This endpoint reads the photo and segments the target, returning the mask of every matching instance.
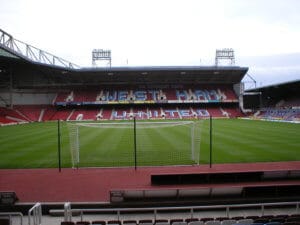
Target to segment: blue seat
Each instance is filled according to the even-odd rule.
[[[266,225],[281,225],[281,222],[275,221],[270,222],[266,223]]]

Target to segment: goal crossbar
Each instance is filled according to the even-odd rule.
[[[137,122],[136,125],[137,128],[159,128],[163,127],[182,126],[192,124],[195,122],[189,121],[174,121],[166,122],[148,122],[140,121],[142,122]],[[86,127],[90,127],[101,128],[99,127],[106,128],[131,128],[134,126],[133,122],[109,122],[107,123],[74,123],[69,125],[73,126],[71,125]]]

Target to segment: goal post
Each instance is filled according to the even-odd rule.
[[[194,164],[199,164],[200,160],[200,153],[201,135],[201,125],[199,121],[193,123],[191,129],[191,159],[196,163]]]
[[[175,165],[184,165],[199,164],[200,158],[201,125],[203,121],[140,121],[136,120],[136,124],[134,126],[134,120],[123,122],[95,122],[91,123],[83,122],[78,123],[72,122],[68,123],[69,141],[72,164],[75,168],[79,166],[90,167],[107,167],[130,166],[152,166]]]
[[[79,134],[79,126],[78,126],[75,124],[68,124],[69,134],[70,145],[70,149],[71,157],[72,167],[75,168],[79,166],[80,152]]]

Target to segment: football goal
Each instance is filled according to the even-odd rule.
[[[68,123],[70,149],[73,167],[105,167],[128,166],[152,166],[175,165],[185,165],[198,164],[200,159],[201,121],[151,121],[149,122],[132,120],[128,122],[96,122],[92,123],[82,122],[72,122]]]

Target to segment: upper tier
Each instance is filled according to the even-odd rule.
[[[105,88],[100,88],[96,90],[73,90],[59,93],[54,101],[55,105],[79,105],[107,104],[130,103],[136,104],[151,103],[200,103],[219,102],[217,103],[226,102],[238,102],[238,98],[231,87],[226,85],[213,85],[215,86],[187,87],[179,86],[175,88],[139,88],[135,87],[126,89],[119,87],[111,89]]]

